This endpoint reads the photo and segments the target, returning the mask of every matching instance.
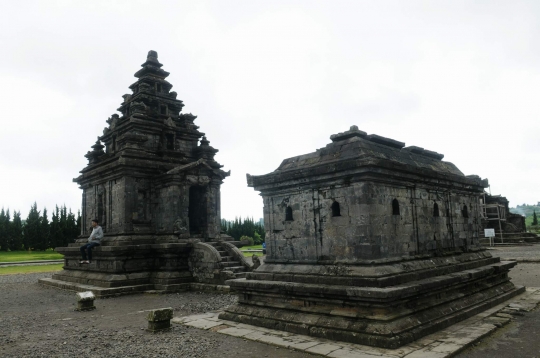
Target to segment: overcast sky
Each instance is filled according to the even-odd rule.
[[[246,184],[246,173],[258,175],[274,171],[285,158],[314,151],[330,142],[329,136],[355,125],[365,131],[442,153],[467,175],[474,174],[489,179],[492,193],[505,195],[513,205],[540,201],[539,135],[540,33],[540,1],[296,1],[256,0],[176,1],[22,1],[0,0],[0,206],[21,211],[24,218],[34,200],[40,209],[62,203],[76,212],[80,208],[82,192],[72,180],[88,163],[84,155],[102,132],[108,117],[116,111],[149,50],[156,50],[186,112],[198,115],[196,123],[219,152],[216,158],[231,174],[222,187],[222,217],[232,219],[236,216],[262,217],[262,198]]]

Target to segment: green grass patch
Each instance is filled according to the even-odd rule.
[[[257,256],[263,256],[263,253],[261,252],[253,253],[255,252],[244,252],[244,250],[262,250],[262,245],[254,245],[250,246],[244,246],[240,248],[241,252],[242,250],[243,252],[244,257],[252,257],[254,253]]]
[[[244,257],[251,257],[255,254],[257,256],[263,256],[263,253],[261,252],[256,253],[250,252],[243,252]]]
[[[21,274],[33,273],[61,271],[64,264],[52,264],[50,265],[40,265],[22,266],[18,266],[0,267],[0,275]]]
[[[252,250],[261,249],[262,251],[262,245],[255,245],[251,246],[244,246],[239,249],[241,250]]]
[[[8,252],[0,251],[0,262],[11,262],[30,261],[45,260],[49,260],[64,259],[63,255],[53,251],[14,251]]]

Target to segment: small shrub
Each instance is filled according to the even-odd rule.
[[[254,245],[261,245],[263,242],[264,241],[260,235],[256,232],[255,231],[253,236]]]
[[[248,236],[244,236],[246,235],[240,237],[240,241],[248,241],[249,243],[248,247],[249,246],[253,246],[254,244],[254,239]]]

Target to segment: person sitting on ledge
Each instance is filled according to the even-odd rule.
[[[80,247],[80,249],[82,256],[82,261],[79,262],[82,264],[89,264],[92,259],[92,248],[97,247],[95,246],[100,246],[103,236],[103,232],[102,228],[98,224],[98,219],[92,220],[92,225],[93,229],[91,234],[88,239],[88,243]],[[88,254],[88,260],[87,257],[87,252]]]

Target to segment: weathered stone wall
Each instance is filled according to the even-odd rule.
[[[212,284],[221,283],[220,272],[223,267],[221,263],[221,257],[218,251],[211,245],[204,243],[195,243],[189,257],[189,269],[195,281],[201,283],[207,283]]]
[[[172,185],[170,186],[156,188],[156,204],[153,219],[156,228],[158,232],[172,232],[176,220],[179,219],[182,221],[180,227],[184,227],[188,229],[187,215],[189,204],[189,192],[185,185]]]
[[[119,232],[123,229],[123,225],[125,217],[123,211],[119,209],[125,206],[125,197],[124,193],[125,189],[125,183],[124,178],[119,178],[111,181],[110,184],[111,198],[109,214],[110,216],[108,232],[110,233]]]
[[[218,238],[220,234],[221,228],[220,201],[220,189],[219,184],[209,184],[207,191],[206,213],[207,211],[207,230],[206,237],[211,239]]]
[[[268,259],[300,261],[332,260],[339,257],[351,260],[397,257],[426,253],[431,251],[478,245],[479,214],[477,197],[469,194],[449,193],[434,189],[422,189],[393,186],[388,184],[368,182],[361,182],[348,185],[304,190],[264,197],[266,234],[268,238]],[[399,216],[393,213],[393,199],[399,203]],[[339,216],[334,216],[332,210],[334,203],[339,203]],[[286,211],[288,207],[292,210],[292,220],[287,220]],[[464,217],[463,208],[466,204],[468,217]],[[438,217],[433,210],[436,203],[438,208]]]

